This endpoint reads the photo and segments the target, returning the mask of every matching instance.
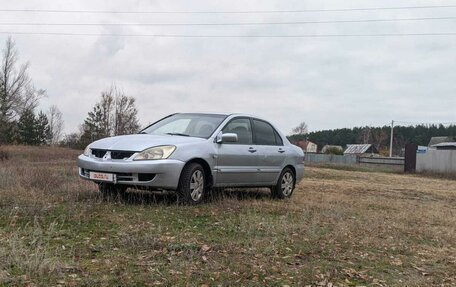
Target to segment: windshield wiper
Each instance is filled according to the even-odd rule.
[[[146,132],[142,131],[140,132],[138,133],[140,134],[148,134]]]
[[[189,137],[190,135],[182,133],[167,133],[165,134],[171,135],[184,136]]]

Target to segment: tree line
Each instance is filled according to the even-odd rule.
[[[113,84],[111,87],[102,92],[99,100],[88,114],[86,118],[79,128],[79,132],[73,133],[66,135],[61,145],[72,148],[77,148],[81,149],[96,140],[107,137],[135,133],[139,131],[140,125],[137,117],[138,111],[135,105],[135,99],[125,95],[124,91]]]
[[[373,144],[379,151],[384,153],[389,150],[391,126],[384,126],[382,127],[356,127],[351,129],[347,128],[317,131],[303,134],[299,134],[295,133],[289,137],[290,141],[294,142],[307,139],[317,144],[320,149],[325,145],[339,145],[345,148],[349,144]],[[420,145],[427,146],[432,137],[445,136],[456,137],[456,125],[451,125],[447,126],[441,125],[422,125],[412,126],[395,126],[393,140],[393,152],[398,155],[407,143],[414,143]]]
[[[63,136],[64,121],[62,112],[54,105],[45,111],[38,110],[39,102],[46,95],[46,91],[35,87],[28,73],[29,63],[20,64],[18,60],[18,51],[13,40],[8,38],[2,51],[0,71],[0,144],[54,145],[58,145],[81,149],[93,141],[106,137],[134,133],[138,131],[140,127],[137,116],[138,111],[135,105],[135,98],[127,96],[123,90],[114,84],[102,92],[98,101],[88,113],[86,118],[80,126],[79,131]]]

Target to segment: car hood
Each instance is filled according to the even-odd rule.
[[[130,135],[118,136],[106,138],[94,142],[89,146],[93,149],[119,150],[124,151],[141,151],[148,148],[156,146],[167,145],[176,145],[190,143],[202,142],[206,141],[206,139],[194,137],[177,136],[167,135],[158,135],[138,134]]]

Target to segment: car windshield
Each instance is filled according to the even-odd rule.
[[[165,118],[153,124],[141,131],[141,133],[156,135],[187,136],[194,137],[209,138],[226,117],[225,115],[207,114],[176,114]]]

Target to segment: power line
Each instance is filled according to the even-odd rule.
[[[412,6],[390,7],[378,7],[356,8],[325,9],[288,10],[259,10],[237,11],[127,11],[105,10],[68,10],[46,9],[0,9],[0,12],[11,12],[46,13],[92,13],[99,14],[103,13],[124,14],[252,14],[256,13],[258,14],[281,13],[301,13],[324,12],[335,12],[358,11],[385,10],[397,10],[420,9],[452,8],[456,8],[456,5],[428,5],[426,6]]]
[[[126,34],[104,33],[74,33],[52,32],[16,32],[0,31],[0,34],[17,35],[37,35],[60,36],[98,36],[121,37],[141,37],[164,38],[326,38],[335,37],[339,38],[346,37],[395,37],[418,36],[456,36],[456,32],[428,33],[398,33],[362,34],[313,34],[291,35],[212,35],[180,34]]]
[[[244,22],[234,23],[236,22],[228,23],[34,23],[0,22],[0,26],[238,26],[261,25],[296,25],[315,24],[338,23],[354,23],[377,22],[385,22],[408,21],[417,21],[440,20],[455,20],[456,17],[452,16],[453,17],[431,17],[409,18],[383,19],[371,19],[349,20],[334,20],[312,21],[302,21],[280,22]]]

